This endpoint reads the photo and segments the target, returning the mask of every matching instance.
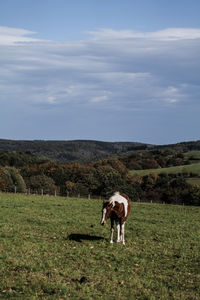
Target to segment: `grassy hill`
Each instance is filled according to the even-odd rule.
[[[198,207],[173,206],[152,204],[132,203],[132,212],[127,222],[125,231],[126,245],[109,243],[110,227],[108,223],[105,227],[100,226],[101,208],[103,202],[96,200],[80,199],[0,194],[0,298],[5,299],[68,299],[117,299],[189,299],[198,300],[200,296],[199,254],[200,234],[200,227],[199,223],[200,211]]]
[[[133,175],[136,174],[138,174],[142,176],[147,175],[150,173],[159,173],[157,174],[164,173],[170,174],[173,173],[186,173],[184,172],[191,173],[189,172],[195,173],[199,175],[200,175],[200,163],[192,163],[194,164],[186,165],[176,166],[165,168],[154,169],[138,170],[133,170],[129,172]]]
[[[194,150],[195,151],[191,151],[187,152],[184,154],[185,158],[191,161],[196,162],[200,162],[200,151]]]
[[[185,165],[175,166],[164,168],[151,169],[139,170],[131,170],[129,174],[133,175],[137,174],[141,176],[149,175],[151,173],[162,174],[160,173],[173,174],[183,174],[187,179],[186,178],[187,183],[188,183],[194,186],[200,186],[200,151],[190,151],[183,154],[185,158],[190,164]],[[196,176],[193,175],[196,174]]]

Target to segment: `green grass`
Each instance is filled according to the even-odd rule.
[[[184,154],[185,158],[189,159],[200,160],[200,151],[194,150],[195,151],[191,151],[187,152]]]
[[[109,237],[110,223],[104,227],[100,226],[101,208],[102,203],[98,200],[80,199],[67,199],[63,198],[0,194],[0,299],[131,299],[183,299],[200,299],[199,251],[200,239],[200,209],[196,207],[175,206],[137,203],[132,203],[132,212],[127,222],[125,231],[126,245],[109,243]]]
[[[193,163],[195,164],[185,165],[177,166],[165,168],[155,169],[137,170],[133,170],[129,172],[133,175],[136,174],[138,174],[142,176],[147,175],[150,173],[159,173],[157,174],[164,173],[168,173],[166,174],[174,173],[191,172],[196,173],[200,175],[200,163]]]

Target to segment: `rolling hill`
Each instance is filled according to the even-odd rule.
[[[33,154],[46,159],[56,160],[62,162],[72,162],[87,163],[98,160],[112,157],[128,155],[133,152],[138,151],[144,150],[171,149],[178,151],[183,151],[185,152],[195,150],[200,150],[200,141],[196,141],[184,142],[175,144],[163,145],[158,145],[148,144],[136,142],[109,142],[90,140],[53,141],[49,140],[16,140],[0,139],[0,150],[6,151],[10,151],[25,152],[31,154]]]
[[[21,140],[12,140],[0,139],[0,150],[9,151],[13,151],[30,153],[44,158],[55,160],[62,162],[73,162],[88,163],[92,161],[99,160],[104,158],[116,156],[138,150],[144,150],[148,149],[152,147],[152,145],[142,143],[132,142],[109,142],[97,141],[85,140],[63,141],[55,141],[35,140],[31,141]]]
[[[170,174],[175,173],[173,174],[182,173],[194,173],[200,175],[200,163],[195,163],[193,164],[176,166],[165,168],[150,169],[140,170],[133,170],[129,172],[133,175],[136,174],[143,176],[147,175],[151,173],[159,173],[157,174],[163,173]]]

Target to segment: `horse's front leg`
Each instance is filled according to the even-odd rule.
[[[113,243],[114,227],[114,221],[111,217],[111,230],[110,243]]]

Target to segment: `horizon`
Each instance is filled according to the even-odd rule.
[[[1,106],[0,115],[0,136],[9,140],[84,140],[134,142],[159,145],[175,144],[184,141],[194,141],[200,139],[199,131],[200,125],[199,113],[200,109],[200,22],[199,16],[200,2],[196,0],[189,2],[185,0],[168,1],[146,0],[114,0],[106,1],[76,0],[72,1],[58,0],[31,1],[21,0],[15,2],[8,0],[0,3],[0,99]]]
[[[100,140],[84,139],[64,140],[60,140],[52,139],[54,140],[38,139],[32,139],[28,140],[20,139],[11,139],[1,138],[0,136],[0,141],[6,141],[23,142],[80,142],[94,142],[111,143],[130,143],[143,144],[155,146],[165,146],[178,144],[187,143],[196,142],[200,141],[200,140],[192,140],[180,141],[173,143],[167,144],[157,144],[147,143],[139,141],[119,141],[121,140],[115,141]]]

